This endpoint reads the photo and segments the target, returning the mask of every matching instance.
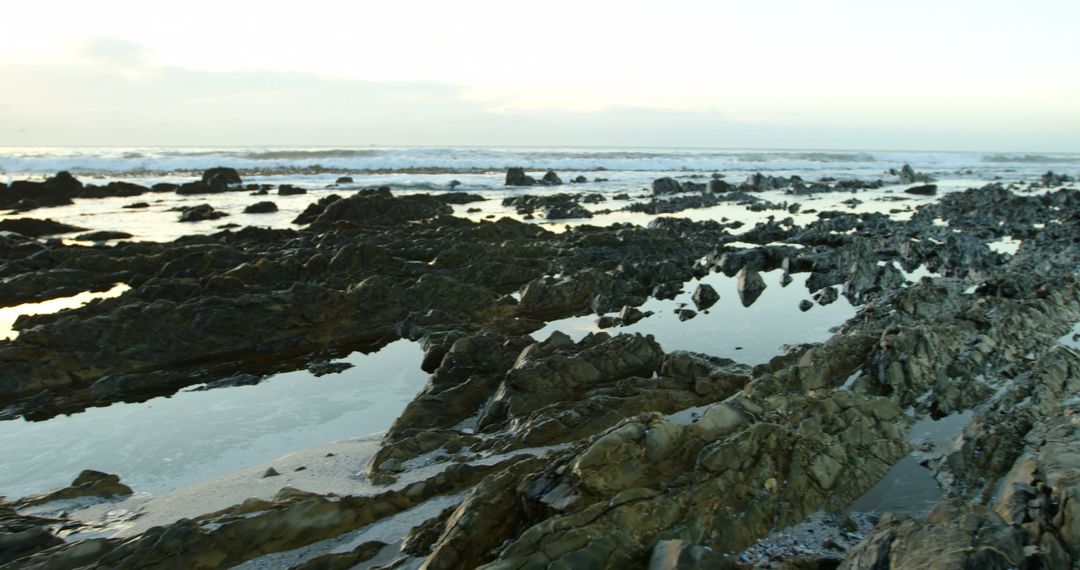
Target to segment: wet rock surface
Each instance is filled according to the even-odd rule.
[[[285,488],[273,500],[255,500],[122,539],[90,538],[61,543],[55,531],[66,523],[28,518],[16,503],[0,506],[9,567],[226,567],[306,546],[366,527],[437,497],[456,497],[414,528],[395,562],[429,568],[832,567],[1073,568],[1080,559],[1080,432],[1077,428],[1080,357],[1057,341],[1080,320],[1080,193],[1066,189],[1021,196],[994,185],[945,195],[900,221],[874,213],[822,212],[808,225],[773,218],[735,236],[730,225],[662,217],[649,226],[576,227],[559,234],[508,219],[478,223],[450,216],[453,195],[395,195],[388,189],[370,189],[313,203],[294,230],[241,229],[162,244],[124,242],[96,249],[0,233],[0,303],[8,305],[70,289],[129,284],[129,292],[79,309],[20,321],[18,339],[0,343],[0,398],[6,415],[40,418],[113,401],[136,401],[198,383],[313,366],[402,337],[421,342],[429,382],[387,432],[363,476],[386,490],[369,496],[324,496]],[[794,346],[759,367],[662,346],[649,335],[619,333],[618,325],[643,319],[640,306],[714,270],[736,278],[742,304],[752,304],[767,286],[761,272],[806,275],[806,294],[824,306],[842,294],[861,309],[826,342]],[[956,442],[916,451],[950,496],[925,517],[883,516],[864,538],[862,527],[802,549],[761,540],[818,515],[843,511],[914,450],[907,432],[913,415],[938,417],[975,410]],[[671,198],[667,181],[651,200],[770,191],[814,192],[814,182],[757,175],[737,186],[675,181],[682,193]],[[532,337],[547,321],[585,313],[615,314],[610,332]],[[394,548],[378,542],[304,560],[308,567],[345,567]],[[703,286],[692,295],[695,308],[707,311],[720,295]],[[1007,236],[1023,241],[1014,254],[997,253],[986,244]],[[408,478],[420,468],[442,470],[416,481]],[[919,268],[934,276],[909,278]]]

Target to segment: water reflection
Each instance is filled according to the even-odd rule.
[[[726,358],[749,364],[764,363],[781,352],[784,345],[824,341],[832,336],[832,329],[854,316],[856,309],[843,297],[826,306],[817,305],[805,312],[798,310],[799,301],[811,298],[805,284],[808,274],[791,274],[792,281],[785,287],[781,285],[782,270],[760,273],[762,281],[766,286],[752,305],[745,307],[739,294],[737,278],[717,273],[684,284],[683,292],[673,300],[650,299],[640,309],[655,314],[630,326],[608,329],[613,335],[622,332],[652,334],[665,351],[689,350]],[[599,331],[596,315],[586,315],[552,322],[532,335],[535,339],[546,339],[552,332],[559,330],[578,340],[590,332]],[[699,283],[711,285],[721,298],[707,310],[686,321],[680,321],[676,311],[681,306],[693,308],[692,295]]]
[[[387,429],[426,381],[426,375],[418,368],[423,353],[417,344],[400,339],[374,354],[354,354],[346,359],[356,367],[317,378],[305,370],[279,374],[257,385],[184,392],[135,404],[116,404],[42,422],[15,420],[0,423],[0,449],[4,449],[4,469],[0,470],[0,495],[16,497],[66,485],[84,468],[119,474],[134,489],[158,494],[274,459],[289,452],[332,441],[373,434]]]

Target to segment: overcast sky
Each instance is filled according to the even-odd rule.
[[[1080,151],[1080,43],[1074,39],[1080,0],[743,1],[669,0],[663,2],[552,0],[543,3],[468,1],[335,2],[310,0],[280,8],[272,4],[216,0],[165,4],[127,1],[67,2],[43,0],[5,4],[0,47],[0,145],[596,145],[953,150]]]

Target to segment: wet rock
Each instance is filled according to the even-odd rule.
[[[330,374],[337,374],[354,367],[354,364],[347,362],[320,361],[309,364],[308,369],[315,377],[321,377]]]
[[[758,272],[744,267],[736,274],[737,286],[737,290],[740,300],[744,307],[749,307],[757,300],[766,288],[764,280]]]
[[[119,476],[91,470],[84,470],[76,478],[70,486],[21,499],[15,504],[20,508],[43,504],[55,501],[75,499],[87,497],[108,498],[131,495],[132,491],[130,487],[120,482]]]
[[[1075,179],[1071,176],[1059,174],[1056,174],[1052,171],[1048,171],[1040,177],[1040,181],[1043,186],[1048,188],[1060,186],[1068,183],[1075,182]]]
[[[835,287],[827,287],[817,291],[813,296],[814,299],[819,305],[824,306],[828,305],[838,300],[839,294]]]
[[[237,170],[233,168],[219,166],[204,171],[201,178],[201,182],[208,187],[215,188],[231,185],[235,185],[242,184],[242,180]]]
[[[692,296],[692,300],[697,308],[701,310],[707,309],[714,305],[720,299],[719,295],[712,286],[703,283],[698,285]]]
[[[124,209],[145,209],[150,207],[149,203],[143,202],[137,202],[129,204],[123,206]]]
[[[888,513],[866,539],[851,550],[840,568],[845,570],[919,568],[995,569],[1004,570],[1017,567],[1025,559],[1023,529],[1007,524],[989,508],[956,501],[946,501],[938,506],[922,522]]]
[[[258,202],[245,207],[244,212],[250,214],[273,213],[278,211],[278,207],[274,202],[268,201],[261,202]]]
[[[683,192],[682,185],[674,179],[669,177],[663,177],[653,181],[652,186],[652,193],[657,196],[662,195],[673,194]]]
[[[579,175],[573,179],[572,178],[571,183],[576,184],[583,184],[588,182],[588,178],[583,175]]]
[[[532,186],[537,184],[537,181],[533,178],[525,174],[524,169],[519,167],[513,167],[508,169],[506,173],[504,185],[509,186]]]
[[[81,228],[47,219],[21,218],[0,220],[0,231],[8,231],[32,237],[37,237],[85,231],[85,228]]]
[[[12,182],[10,186],[0,186],[0,208],[5,209],[16,208],[19,202],[26,201],[27,205],[34,204],[38,206],[59,206],[73,204],[72,199],[83,189],[83,185],[68,172],[62,171],[42,182],[21,180]]]
[[[527,215],[540,211],[545,219],[561,219],[590,218],[594,215],[579,204],[579,201],[588,196],[565,194],[537,196],[532,195],[509,197],[503,200],[502,205],[514,207],[518,214]]]
[[[553,171],[549,170],[545,174],[541,180],[541,184],[549,186],[561,185],[564,183],[557,174]]]
[[[386,187],[370,191],[362,191],[352,196],[331,202],[325,205],[325,209],[311,222],[311,229],[318,231],[325,231],[335,227],[362,226],[382,226],[398,224],[443,215],[453,214],[452,208],[437,198],[422,194],[394,197]]]
[[[618,316],[621,322],[625,325],[632,325],[649,315],[634,307],[628,306],[624,306],[620,311]]]
[[[304,211],[295,218],[291,223],[303,225],[309,224],[317,219],[326,209],[331,204],[343,198],[336,194],[332,194],[321,198],[317,202],[307,206]]]
[[[894,174],[898,175],[900,184],[905,184],[927,183],[934,182],[934,179],[928,175],[921,173],[915,172],[913,168],[905,163],[899,172],[892,171]]]
[[[937,186],[933,184],[927,184],[923,185],[913,186],[904,190],[905,193],[910,194],[924,196],[934,196],[937,192]]]
[[[128,239],[132,238],[133,235],[125,232],[113,231],[98,231],[79,235],[75,239],[79,241],[90,241],[95,242],[111,240]]]
[[[335,180],[335,184],[350,184],[354,183],[354,181],[352,177],[346,176],[342,176],[344,177],[340,177]]]
[[[202,204],[196,206],[184,208],[179,219],[180,222],[195,222],[219,219],[229,214],[218,211],[208,204]]]
[[[814,306],[813,302],[809,300],[804,299],[800,301],[798,306],[801,312],[805,312],[810,310]]]
[[[305,189],[288,184],[281,184],[278,189],[278,195],[283,196],[287,196],[300,195],[307,194],[307,190]]]
[[[373,558],[388,545],[379,541],[369,541],[361,544],[348,552],[327,554],[319,556],[301,564],[291,567],[291,570],[348,570]]]
[[[685,308],[676,310],[677,318],[681,321],[686,321],[692,319],[697,316],[697,312],[693,310]]]

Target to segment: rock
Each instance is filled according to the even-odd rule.
[[[297,187],[289,184],[281,184],[278,189],[278,195],[283,196],[287,196],[300,195],[307,194],[307,190],[302,188]]]
[[[804,299],[799,302],[799,310],[803,312],[809,311],[813,306],[813,302],[806,299]]]
[[[631,325],[639,321],[648,316],[637,308],[629,306],[624,306],[620,311],[618,316],[621,322],[625,325]]]
[[[352,177],[347,176],[343,176],[336,179],[335,184],[350,184],[354,183],[354,181]]]
[[[687,308],[677,309],[676,312],[677,318],[681,321],[686,321],[691,319],[697,316],[697,312],[693,310]]]
[[[900,185],[901,184],[929,183],[934,181],[934,179],[928,175],[915,172],[910,165],[904,164],[898,173]]]
[[[140,185],[122,181],[113,181],[104,186],[88,185],[74,193],[75,196],[82,198],[126,197],[138,196],[152,191],[151,189]]]
[[[117,496],[125,496],[133,494],[131,488],[121,482],[119,476],[91,470],[83,470],[75,479],[70,486],[22,499],[15,504],[19,508],[24,508],[56,501],[83,498],[87,497],[110,498]]]
[[[532,186],[537,184],[536,180],[531,177],[526,175],[524,169],[519,167],[512,167],[507,170],[504,184],[507,186]]]
[[[579,175],[573,179],[572,178],[571,183],[576,184],[583,184],[588,182],[588,178],[583,175]]]
[[[292,221],[293,224],[310,224],[322,214],[330,204],[342,199],[342,197],[336,194],[332,194],[321,198],[315,203],[308,205],[303,212]]]
[[[84,186],[68,172],[62,171],[42,182],[20,180],[12,182],[10,186],[0,186],[0,208],[7,209],[15,208],[19,202],[25,201],[27,206],[34,204],[38,206],[59,206],[72,204],[72,198],[77,196]]]
[[[926,184],[924,185],[914,186],[904,190],[905,193],[924,196],[934,196],[937,192],[937,186],[933,184]]]
[[[149,208],[149,204],[145,202],[137,202],[129,204],[123,206],[124,209],[144,209]]]
[[[669,177],[663,177],[653,181],[652,186],[652,193],[657,196],[662,195],[673,194],[683,192],[682,185],[674,179]]]
[[[553,186],[557,185],[561,185],[564,183],[557,174],[553,171],[550,170],[546,172],[541,181],[544,185]]]
[[[258,202],[245,207],[244,212],[250,214],[273,213],[278,211],[278,207],[274,202],[268,201],[261,202]]]
[[[824,306],[828,305],[836,301],[840,297],[835,287],[826,287],[819,290],[813,294],[813,298],[819,305]]]
[[[736,274],[737,288],[740,300],[744,307],[749,307],[757,300],[766,288],[766,284],[760,274],[756,271],[744,267]]]
[[[79,235],[75,239],[79,241],[91,241],[95,242],[112,240],[129,239],[133,237],[133,235],[125,232],[113,231],[98,231]]]
[[[546,219],[564,219],[587,218],[593,217],[592,213],[579,204],[579,201],[588,201],[590,195],[575,195],[559,193],[561,194],[539,196],[535,195],[514,196],[506,198],[501,203],[505,206],[513,206],[518,214],[529,215],[540,209]]]
[[[1075,182],[1075,180],[1072,176],[1055,174],[1053,171],[1049,171],[1041,176],[1040,181],[1043,186],[1049,188],[1063,185],[1068,183]]]
[[[227,216],[228,214],[216,210],[208,204],[203,204],[186,208],[182,211],[179,222],[194,222],[212,220],[218,219]]]
[[[201,182],[206,186],[212,188],[222,188],[229,185],[237,185],[242,184],[242,180],[237,170],[232,168],[219,166],[204,171],[201,178]]]
[[[262,478],[276,477],[281,475],[278,471],[272,467],[270,467],[263,473]]]
[[[709,180],[708,187],[708,191],[714,193],[724,193],[734,191],[735,187],[726,181],[718,179]]]
[[[702,283],[697,286],[692,296],[693,301],[698,310],[708,309],[720,299],[719,295],[712,286]]]
[[[654,545],[646,570],[735,570],[738,566],[710,548],[692,544],[684,540],[660,540]]]
[[[85,228],[78,227],[61,223],[50,219],[16,218],[12,219],[0,220],[0,231],[8,231],[32,237],[37,237],[85,231]]]
[[[396,197],[392,195],[388,188],[380,188],[376,190],[365,190],[347,198],[332,201],[325,205],[325,209],[311,222],[311,229],[318,231],[325,231],[333,227],[364,226],[387,226],[444,215],[452,214],[452,208],[437,197],[423,194],[419,194]]]

